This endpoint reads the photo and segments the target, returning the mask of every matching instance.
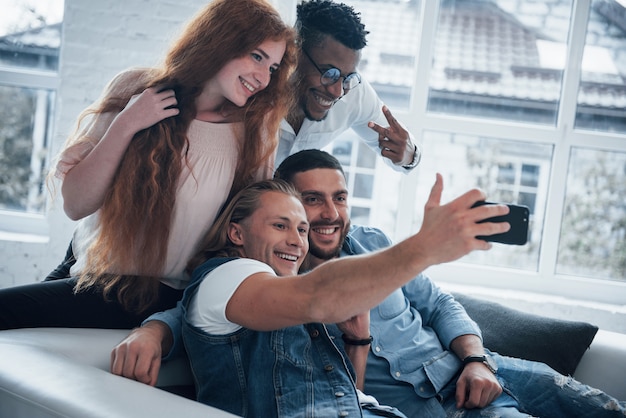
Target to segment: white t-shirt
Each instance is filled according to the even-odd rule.
[[[198,286],[196,293],[192,296],[188,308],[187,320],[194,326],[214,335],[224,335],[237,331],[243,327],[227,320],[225,311],[228,302],[241,283],[250,276],[254,274],[264,272],[275,275],[273,269],[268,265],[257,260],[245,258],[240,258],[225,263],[219,266],[206,275]]]

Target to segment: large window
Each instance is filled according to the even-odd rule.
[[[429,87],[428,110],[434,112],[550,124],[556,124],[561,93],[564,61],[555,59],[555,51],[565,51],[573,0],[562,0],[549,4],[542,0],[506,1],[462,1],[444,1],[439,8]]]
[[[61,24],[63,13],[63,0],[41,2],[33,0],[11,0],[5,2],[0,21],[0,226],[5,230],[20,232],[25,223],[19,221],[26,216],[31,226],[42,215],[46,206],[45,178],[49,157],[49,147],[53,126],[55,97],[58,84],[58,71],[61,36]]]
[[[495,245],[491,251],[471,254],[460,261],[434,269],[439,277],[470,284],[515,288],[620,303],[626,300],[626,136],[626,1],[620,0],[437,0],[346,0],[359,11],[370,34],[360,70],[399,119],[406,124],[424,149],[422,164],[408,176],[391,176],[377,160],[374,176],[370,212],[383,203],[385,190],[393,190],[398,196],[395,212],[378,212],[378,216],[391,218],[387,221],[369,216],[368,223],[389,224],[396,241],[419,228],[423,214],[423,206],[437,171],[444,175],[444,202],[475,186],[483,188],[491,200],[527,205],[531,212],[530,241],[524,246]],[[340,144],[350,141],[351,146],[335,144],[336,150],[356,152],[357,140],[347,135]],[[352,171],[359,168],[352,155],[349,166]]]
[[[464,134],[426,131],[424,135],[423,152],[430,157],[424,159],[421,170],[431,173],[440,172],[444,177],[444,201],[448,201],[474,187],[479,187],[487,193],[490,201],[503,202],[528,206],[530,213],[529,243],[521,247],[496,244],[490,252],[475,252],[467,256],[463,261],[483,265],[507,267],[536,272],[539,267],[539,256],[548,192],[548,181],[551,168],[553,149],[551,145],[530,143]],[[417,199],[421,221],[421,210],[431,189],[425,185],[418,187]]]

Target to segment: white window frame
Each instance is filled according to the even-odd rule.
[[[12,241],[46,241],[48,234],[48,225],[45,213],[34,213],[0,210],[0,237]],[[60,81],[58,72],[40,71],[24,68],[0,67],[0,85],[36,89],[58,91]],[[48,118],[41,112],[49,112],[44,102],[47,98],[43,97],[38,100],[36,120],[33,135],[33,155],[42,152],[47,141],[51,139],[53,128],[52,124],[45,122]],[[41,174],[41,168],[33,162],[30,167],[37,174]],[[50,158],[49,144],[46,159],[46,165],[49,164]],[[50,115],[53,121],[55,115]]]
[[[413,84],[410,109],[406,110],[398,109],[394,111],[419,141],[426,131],[433,131],[462,134],[554,145],[554,156],[549,180],[547,200],[538,271],[533,272],[511,269],[481,266],[458,262],[433,267],[427,272],[439,280],[456,284],[516,290],[611,304],[623,305],[626,300],[626,281],[620,282],[555,274],[562,214],[564,206],[570,152],[574,147],[590,148],[611,151],[626,152],[626,135],[573,129],[576,112],[578,89],[581,73],[580,64],[583,53],[591,0],[574,0],[570,29],[569,49],[562,84],[562,92],[556,126],[546,126],[427,113],[429,87],[428,82],[431,68],[438,14],[441,0],[421,0],[420,22],[415,22],[421,30],[418,48],[417,67]],[[417,187],[429,187],[432,179],[421,179],[418,173],[413,173],[401,179],[396,227],[394,238],[399,241],[415,228],[408,227],[422,222],[413,218]]]

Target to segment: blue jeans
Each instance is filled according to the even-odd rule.
[[[626,402],[620,402],[601,391],[583,384],[570,377],[564,376],[542,363],[501,356],[494,353],[493,356],[499,366],[497,376],[503,388],[503,394],[487,407],[482,409],[456,410],[455,402],[456,378],[446,385],[436,398],[423,398],[417,395],[412,386],[401,382],[383,384],[385,379],[379,378],[379,374],[384,372],[389,376],[389,369],[382,366],[373,368],[368,366],[365,392],[378,398],[379,402],[395,406],[410,418],[421,417],[440,417],[471,418],[496,417],[511,418],[526,417],[557,418],[605,418],[626,416]]]

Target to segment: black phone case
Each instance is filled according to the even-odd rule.
[[[525,206],[509,204],[507,204],[510,210],[507,215],[489,218],[480,221],[477,223],[492,222],[508,222],[511,226],[510,230],[505,233],[486,236],[477,236],[478,239],[482,239],[491,242],[495,242],[512,245],[524,245],[528,242],[529,222],[529,208]],[[480,206],[486,204],[496,204],[493,202],[480,201],[473,205],[473,207]]]

